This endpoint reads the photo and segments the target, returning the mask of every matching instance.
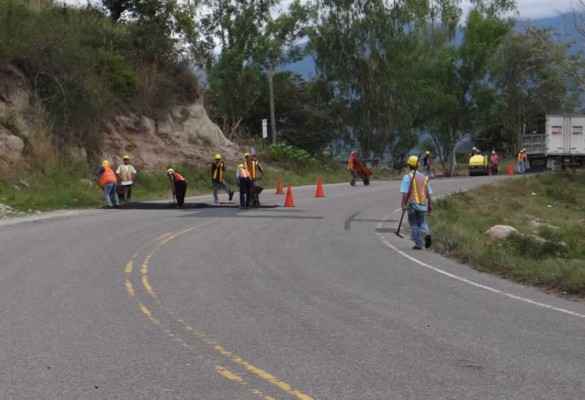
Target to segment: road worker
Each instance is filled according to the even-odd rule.
[[[179,208],[182,208],[184,204],[184,201],[187,188],[187,180],[182,175],[177,172],[169,165],[166,172],[170,182],[174,200]]]
[[[116,174],[120,180],[120,186],[123,190],[121,191],[122,195],[122,199],[126,201],[131,199],[133,180],[137,172],[134,167],[130,163],[130,159],[128,155],[123,155],[123,164],[117,167]]]
[[[254,153],[245,153],[245,165],[250,173],[252,181],[255,182],[259,176],[259,173],[263,175],[263,171],[259,163],[256,159],[256,154]]]
[[[423,158],[423,170],[425,175],[429,177],[431,177],[431,158],[430,151],[427,151],[426,150],[425,155]]]
[[[526,149],[521,149],[518,154],[517,157],[517,169],[519,173],[524,174],[526,173],[526,166],[527,160]]]
[[[99,185],[102,189],[104,193],[104,197],[106,205],[105,208],[118,208],[120,204],[119,203],[119,198],[116,191],[117,184],[117,180],[116,176],[114,172],[111,168],[108,160],[104,160],[98,168],[95,173],[96,180],[97,180]]]
[[[240,209],[249,208],[250,206],[250,190],[253,183],[250,172],[245,164],[239,164],[236,173],[236,181],[239,186],[240,196]]]
[[[401,208],[408,213],[408,219],[411,229],[411,236],[415,244],[413,249],[421,251],[423,242],[420,236],[424,237],[424,245],[426,249],[431,246],[431,232],[426,220],[427,214],[430,214],[432,210],[432,200],[431,198],[432,190],[429,184],[429,177],[417,172],[419,162],[418,157],[413,155],[408,158],[407,163],[410,171],[402,177],[400,190],[402,197]]]
[[[211,168],[211,176],[213,188],[213,195],[214,203],[217,204],[219,203],[218,190],[221,186],[225,190],[229,197],[228,200],[231,201],[234,194],[229,185],[225,179],[225,165],[220,154],[216,154],[214,157],[214,161]]]
[[[359,176],[358,172],[361,166],[361,164],[358,156],[357,151],[352,151],[348,160],[347,168],[349,171],[351,175],[350,185],[355,187],[356,183],[356,180]]]
[[[490,171],[493,175],[497,175],[499,172],[499,166],[500,158],[498,154],[497,154],[495,150],[493,150],[491,155],[490,158]]]

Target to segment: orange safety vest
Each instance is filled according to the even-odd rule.
[[[171,173],[172,176],[175,181],[182,181],[186,182],[187,180],[180,174],[176,172]]]
[[[258,161],[252,160],[250,162],[246,162],[246,166],[250,174],[250,176],[252,179],[256,179],[258,174],[258,170],[257,165],[258,165]]]
[[[250,171],[246,168],[240,168],[240,173],[239,178],[242,179],[251,179],[252,176],[251,175]]]
[[[427,189],[429,177],[419,173],[415,175],[414,181],[412,184],[412,189],[410,193],[410,202],[414,204],[422,205],[426,205],[427,199]],[[413,177],[413,174],[412,171],[409,175],[412,181]]]
[[[359,168],[360,164],[357,156],[353,155],[348,159],[348,164],[347,166],[348,170],[356,170]]]
[[[104,167],[103,166],[104,170],[100,176],[99,183],[100,187],[104,188],[107,183],[112,183],[112,182],[116,183],[117,181],[114,171],[109,167]]]

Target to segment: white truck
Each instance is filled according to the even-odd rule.
[[[555,170],[585,166],[585,115],[577,114],[565,114],[561,115],[546,115],[545,133],[540,133],[526,134],[522,136],[522,148],[526,150],[530,171],[536,171],[548,169]]]

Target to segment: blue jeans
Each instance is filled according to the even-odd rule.
[[[213,182],[213,196],[214,202],[218,202],[219,198],[218,197],[218,190],[221,186],[229,196],[232,192],[231,189],[228,183],[224,180],[223,180],[219,182]]]
[[[106,204],[109,207],[113,207],[112,200],[114,201],[114,205],[119,206],[119,199],[116,190],[117,186],[117,182],[110,182],[105,184],[104,189],[104,196]]]
[[[426,211],[418,211],[410,208],[407,210],[408,214],[408,220],[411,227],[411,236],[416,245],[422,247],[423,241],[422,243],[421,235],[423,237],[430,233],[430,230],[426,221]]]
[[[518,161],[517,168],[518,172],[522,174],[524,174],[526,171],[526,163],[523,161]]]

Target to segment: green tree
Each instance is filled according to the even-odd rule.
[[[319,3],[318,17],[310,32],[310,48],[315,56],[318,74],[331,83],[335,91],[345,104],[347,111],[341,114],[343,123],[362,154],[367,157],[372,155],[382,157],[388,149],[395,159],[403,159],[406,153],[416,142],[415,128],[416,110],[412,105],[415,95],[412,83],[414,78],[413,74],[414,56],[417,44],[416,33],[423,24],[428,7],[426,2],[410,0],[395,2],[381,0],[363,1],[326,0]]]
[[[456,148],[467,133],[476,134],[480,131],[479,126],[475,124],[481,111],[492,106],[496,98],[490,95],[489,72],[489,65],[502,42],[510,32],[514,22],[501,16],[514,8],[514,3],[506,0],[496,1],[473,1],[474,7],[467,16],[462,44],[457,45],[449,34],[436,35],[431,49],[427,52],[428,56],[427,68],[422,80],[421,107],[425,128],[430,134],[438,150],[440,160],[447,175],[453,174],[456,166]],[[445,29],[434,25],[431,31],[437,29]]]
[[[278,96],[274,94],[273,81],[275,68],[284,62],[296,59],[300,54],[295,48],[296,41],[302,36],[303,26],[308,10],[297,1],[293,2],[286,12],[282,12],[276,19],[271,16],[280,1],[265,1],[209,0],[204,3],[207,8],[199,10],[197,30],[190,40],[196,62],[207,74],[212,107],[212,114],[219,122],[224,133],[232,140],[246,131],[245,126],[264,97],[262,90],[267,90],[270,101],[267,107],[256,124],[270,111],[272,123],[273,142],[276,134],[275,100]],[[265,74],[268,74],[268,88],[262,88]]]
[[[551,58],[564,61],[565,65],[572,65],[577,69],[579,60],[575,57],[567,54],[567,46],[557,43],[552,39],[550,30],[541,30],[531,27],[522,32],[511,35],[504,41],[491,65],[491,80],[497,100],[490,102],[496,105],[490,109],[484,109],[483,118],[492,122],[481,124],[486,132],[482,136],[490,138],[492,143],[503,143],[502,149],[514,154],[520,144],[520,137],[524,132],[543,131],[545,114],[573,112],[577,103],[580,90],[570,74],[566,73],[556,62],[550,62]]]

